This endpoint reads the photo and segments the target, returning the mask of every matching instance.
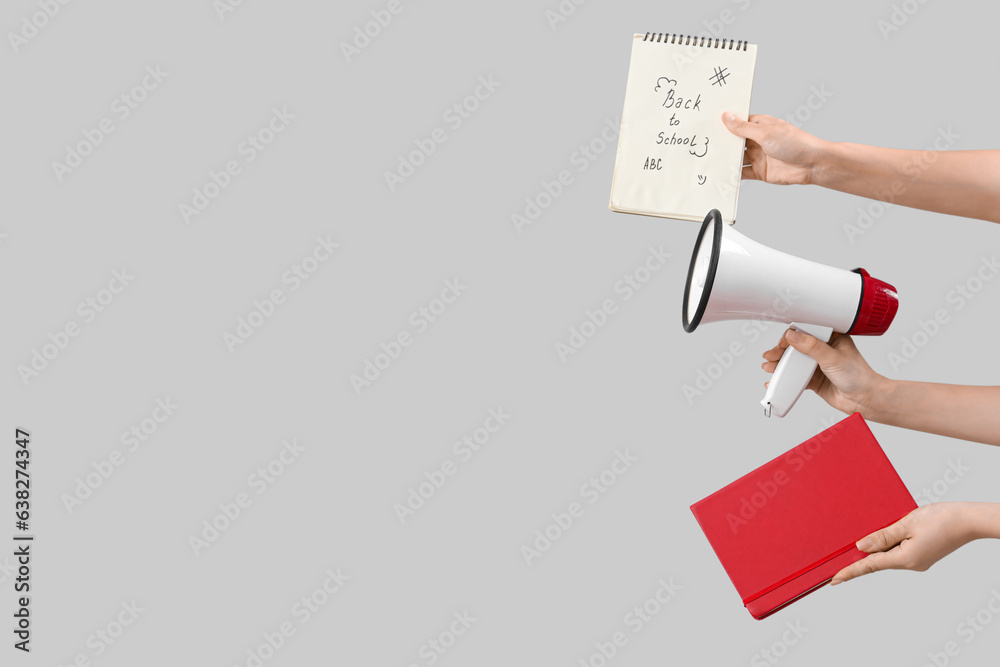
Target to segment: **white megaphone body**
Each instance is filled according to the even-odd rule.
[[[846,270],[826,266],[777,251],[753,241],[722,222],[720,212],[714,208],[705,218],[695,246],[684,292],[683,324],[686,331],[693,332],[699,324],[740,319],[784,322],[825,342],[836,332],[857,335],[880,335],[888,329],[898,309],[898,297],[894,287],[870,276],[864,269]],[[762,403],[766,415],[785,416],[808,385],[818,365],[812,358],[789,347],[784,352],[772,376]],[[776,303],[784,304],[781,312],[776,312]]]

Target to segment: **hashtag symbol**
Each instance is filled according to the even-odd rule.
[[[16,525],[17,528],[23,531],[25,531],[29,528],[27,522],[23,521],[18,521]]]
[[[726,79],[730,74],[725,73],[728,68],[721,68],[717,67],[714,69],[714,73],[710,80],[714,79],[711,85],[719,85],[721,86],[726,84]]]

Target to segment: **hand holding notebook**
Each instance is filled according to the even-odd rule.
[[[754,618],[761,619],[828,583],[837,571],[867,556],[854,545],[860,539],[895,522],[916,508],[916,504],[860,415],[856,413],[695,504],[692,511],[747,608]]]

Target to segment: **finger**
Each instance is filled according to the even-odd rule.
[[[768,373],[773,373],[777,366],[777,361],[770,361],[768,362],[764,362],[761,366],[764,371]]]
[[[819,394],[826,376],[821,369],[817,368],[809,382],[807,389]]]
[[[789,343],[785,334],[783,333],[777,344],[775,349],[780,349],[782,352],[789,347]]]
[[[779,343],[772,348],[764,352],[762,356],[767,360],[771,361],[775,361],[779,360],[788,346],[787,342],[782,343],[780,340]]]
[[[763,114],[752,114],[748,116],[748,120],[753,123],[766,124],[778,120],[774,117],[769,115]]]
[[[779,351],[779,357],[790,345],[784,333],[776,345],[772,350],[776,350]]]
[[[857,351],[857,348],[851,336],[844,334],[837,333],[835,332],[830,342],[831,347],[838,350],[851,351]]]
[[[777,362],[781,357],[783,355],[784,349],[778,346],[777,346],[768,350],[763,353],[762,357],[767,361]]]
[[[895,549],[888,552],[881,552],[872,554],[844,568],[835,575],[831,581],[831,585],[837,585],[854,578],[888,569],[901,569],[901,550]]]
[[[723,122],[729,131],[739,137],[756,141],[759,143],[763,136],[763,131],[757,124],[749,122],[738,117],[733,112],[725,112],[722,117]]]
[[[776,346],[764,352],[761,357],[768,361],[778,361],[783,355],[784,351],[789,345],[783,335]]]
[[[811,357],[821,365],[832,365],[839,359],[842,353],[811,335],[806,333],[790,329],[785,332],[783,339],[795,349]]]
[[[870,553],[886,551],[896,546],[909,536],[907,517],[902,517],[904,518],[891,525],[870,534],[857,541],[856,545],[859,550]]]
[[[754,164],[759,164],[763,157],[759,145],[747,139],[743,155],[743,164],[741,174],[741,178],[745,180],[760,180],[759,176],[754,168]]]

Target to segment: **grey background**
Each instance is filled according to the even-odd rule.
[[[808,102],[812,85],[834,93],[800,125],[826,139],[928,149],[941,127],[961,135],[954,149],[995,147],[996,5],[984,3],[912,3],[907,21],[886,40],[876,24],[894,12],[890,2],[584,3],[553,31],[545,17],[558,3],[402,2],[403,11],[349,64],[339,48],[386,3],[245,2],[221,21],[209,1],[149,4],[102,0],[69,3],[22,48],[0,47],[4,93],[0,300],[5,319],[1,381],[7,457],[1,497],[12,499],[13,428],[33,433],[33,654],[18,661],[63,666],[83,654],[95,664],[238,664],[286,619],[297,631],[266,664],[429,664],[417,652],[465,609],[478,619],[436,665],[579,664],[620,629],[630,637],[611,664],[755,664],[795,621],[809,630],[780,661],[789,664],[921,664],[954,639],[962,650],[951,664],[983,665],[1000,647],[996,620],[967,645],[955,629],[1000,587],[996,544],[972,543],[924,574],[889,572],[821,591],[761,623],[750,619],[687,506],[818,431],[839,415],[810,393],[784,421],[761,416],[759,355],[781,334],[780,324],[750,342],[733,322],[685,334],[679,322],[683,278],[698,225],[608,212],[613,145],[581,174],[570,159],[621,112],[632,32],[701,33],[727,9],[736,18],[721,34],[760,46],[751,111],[784,117]],[[994,384],[997,280],[957,312],[946,296],[998,248],[998,230],[986,223],[892,207],[851,244],[844,229],[869,202],[836,192],[746,183],[741,192],[739,228],[758,242],[834,266],[864,266],[900,288],[901,310],[887,336],[859,342],[875,369],[898,378]],[[873,425],[873,430],[914,495],[943,477],[952,461],[972,469],[944,494],[944,500],[996,500],[997,452],[979,445]],[[579,353],[562,364],[553,347],[644,260],[649,245],[662,246],[673,258]],[[340,250],[232,355],[223,337],[323,235],[341,244]],[[296,120],[189,226],[177,212],[270,116],[273,107],[287,107]],[[405,526],[392,509],[499,405],[513,417]],[[530,567],[519,548],[578,496],[578,488],[627,448],[639,461]],[[359,397],[348,379],[456,276],[469,288]],[[156,64],[170,75],[69,177],[58,183],[51,166]],[[26,387],[16,370],[124,266],[135,281]],[[187,542],[293,437],[307,450],[198,557]],[[74,512],[61,500],[166,396],[181,407]],[[532,226],[519,235],[509,219],[563,169],[573,169],[574,182]],[[382,174],[439,126],[449,139],[393,194]],[[887,358],[940,307],[952,318],[911,362],[893,371]],[[749,349],[692,405],[681,391],[735,339]],[[321,585],[329,567],[351,578],[304,626],[289,614],[294,603]],[[639,634],[629,633],[622,617],[654,594],[662,577],[683,588]],[[146,611],[99,657],[87,639],[133,599]],[[441,116],[491,74],[502,85],[456,130]],[[5,35],[39,9],[35,2],[15,0],[2,10]],[[4,572],[0,598],[9,624],[14,602],[11,574]]]

